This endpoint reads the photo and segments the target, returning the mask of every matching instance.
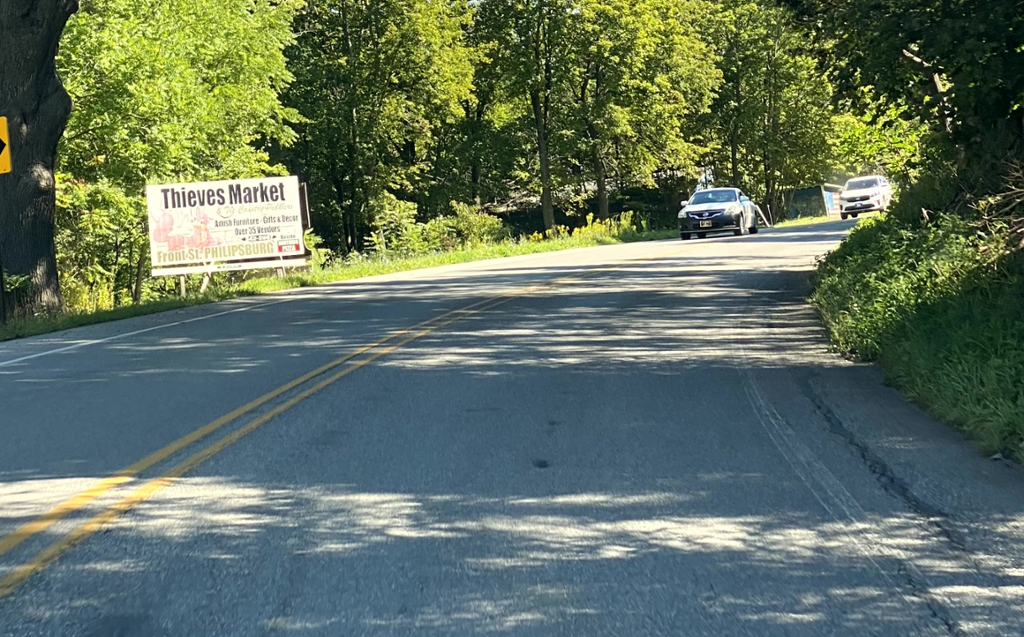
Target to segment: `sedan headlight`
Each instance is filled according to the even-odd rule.
[[[688,214],[687,214],[686,210],[681,210],[678,214],[678,218],[680,219],[684,219],[688,218]]]

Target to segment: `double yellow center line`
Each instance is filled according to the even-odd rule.
[[[0,557],[69,515],[82,510],[98,498],[131,481],[142,473],[189,446],[211,435],[232,422],[312,380],[334,371],[330,375],[248,422],[224,437],[195,453],[157,477],[146,482],[119,501],[85,522],[28,561],[15,568],[0,580],[0,598],[6,597],[28,579],[48,566],[75,546],[139,504],[145,501],[204,462],[291,408],[342,378],[412,342],[456,322],[498,306],[544,286],[535,286],[519,292],[479,302],[395,332],[376,342],[359,348],[281,386],[211,422],[97,483],[0,539]]]
[[[67,516],[85,509],[90,503],[137,478],[141,474],[242,417],[320,377],[324,378],[258,416],[136,488],[120,500],[79,525],[26,562],[16,567],[0,579],[0,599],[9,595],[19,586],[73,548],[124,514],[268,422],[337,381],[410,343],[452,324],[532,293],[582,280],[583,274],[531,286],[454,310],[413,326],[393,332],[381,340],[359,348],[295,379],[226,414],[108,477],[61,503],[0,539],[0,556],[7,554],[26,541],[43,532]],[[623,261],[613,266],[592,270],[586,274],[593,276],[635,263],[673,255],[666,254]]]

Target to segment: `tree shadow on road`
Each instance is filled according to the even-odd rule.
[[[134,394],[133,410],[108,409],[120,449],[152,446],[152,423],[180,423],[169,439],[250,398],[386,331],[528,285],[563,279],[423,337],[300,403],[78,547],[0,603],[0,635],[264,635],[875,635],[944,634],[951,620],[980,634],[1015,634],[1024,613],[1021,575],[1002,564],[990,567],[999,576],[987,580],[911,509],[890,501],[868,506],[860,518],[835,516],[785,463],[753,413],[744,385],[748,373],[775,399],[796,387],[789,378],[865,371],[829,354],[819,322],[802,301],[810,258],[806,247],[775,257],[737,241],[734,251],[712,256],[686,254],[616,267],[502,267],[447,279],[354,285],[346,295],[303,290],[303,301],[255,310],[241,336],[236,325],[215,323],[201,338],[166,332],[99,347],[108,360],[57,359],[43,367],[10,367],[1,382],[35,400],[91,370],[87,381]],[[111,471],[118,455],[82,445],[86,435],[66,445],[62,462],[12,462],[0,480],[0,529],[31,520],[41,502],[58,501]],[[1,575],[107,503],[97,504],[0,558]],[[1001,514],[976,519],[1008,545],[1018,540],[1024,512],[1013,503]],[[180,388],[172,398],[149,393],[154,383]],[[52,409],[53,431],[70,412]],[[801,432],[810,442],[829,433],[822,430]],[[910,563],[923,571],[928,585],[907,569]]]

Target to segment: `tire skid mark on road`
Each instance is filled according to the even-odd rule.
[[[745,392],[759,422],[769,438],[802,482],[831,518],[839,522],[849,522],[860,528],[870,528],[869,516],[860,503],[812,450],[799,440],[792,425],[766,400],[752,372],[753,364],[736,368],[743,378]],[[943,625],[946,633],[958,637],[967,637],[961,619],[955,608],[955,602],[944,595],[942,600],[933,592],[934,588],[926,576],[915,564],[912,557],[903,551],[883,542],[869,544],[862,534],[841,526],[841,531],[872,565],[890,588],[896,592],[907,607],[912,610],[918,608],[905,591],[908,587],[914,596],[923,602],[931,615]],[[876,558],[878,553],[898,564],[904,583],[898,583]],[[742,358],[750,358],[742,343],[738,348]],[[756,293],[752,293],[747,296],[752,299]]]
[[[748,369],[744,372],[745,390],[758,419],[774,445],[790,465],[796,474],[831,518],[852,523],[863,528],[869,525],[867,514],[858,502],[823,463],[815,457],[813,452],[798,440],[792,428],[764,398]],[[932,616],[941,621],[949,634],[959,637],[966,635],[949,600],[939,600],[931,591],[932,587],[927,578],[916,566],[908,554],[884,543],[869,544],[860,534],[844,528],[843,533],[852,545],[856,546],[877,571],[889,587],[897,593],[909,609],[917,607],[904,591],[909,586],[915,596],[924,602]],[[905,571],[905,585],[900,585],[876,559],[878,552],[902,566],[900,571]]]
[[[8,596],[34,575],[40,572],[76,546],[112,523],[139,504],[151,498],[160,491],[284,412],[346,376],[424,336],[524,296],[567,285],[638,263],[676,257],[693,252],[709,244],[698,244],[686,250],[675,249],[654,255],[622,260],[605,267],[592,267],[576,274],[525,287],[451,311],[410,327],[395,331],[377,342],[361,347],[274,390],[198,429],[72,497],[0,539],[0,556],[10,552],[17,546],[71,514],[85,509],[91,502],[134,480],[145,471],[277,398],[340,367],[344,368],[248,422],[135,489],[121,499],[79,525],[30,559],[13,569],[0,579],[0,600]],[[219,314],[229,314],[239,310]]]

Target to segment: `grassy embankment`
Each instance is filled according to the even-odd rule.
[[[940,420],[956,426],[978,442],[986,454],[1002,453],[1024,461],[1024,255],[1020,233],[1007,223],[982,223],[977,217],[946,215],[927,223],[907,205],[901,211],[862,222],[838,250],[824,260],[815,277],[813,298],[838,348],[867,361],[879,361],[889,381]]]
[[[72,328],[156,313],[240,297],[271,293],[289,289],[327,284],[354,279],[426,268],[498,258],[604,245],[675,238],[678,232],[670,231],[628,231],[611,235],[581,234],[544,240],[511,240],[436,253],[405,256],[376,256],[356,261],[342,262],[328,268],[311,271],[293,272],[282,278],[268,275],[235,283],[217,283],[205,294],[194,294],[184,298],[168,298],[102,311],[83,313],[67,313],[28,320],[17,320],[0,327],[0,341],[54,332]]]

